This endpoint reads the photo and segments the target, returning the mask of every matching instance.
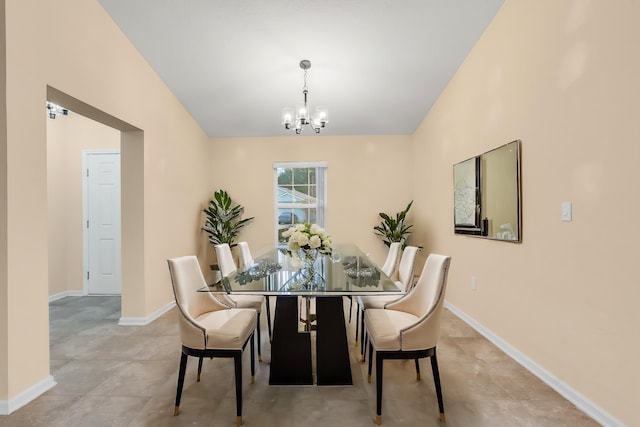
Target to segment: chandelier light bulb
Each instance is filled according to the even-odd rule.
[[[287,107],[283,109],[282,118],[282,123],[285,127],[286,129],[290,129],[293,122],[293,118],[294,114],[293,109]]]
[[[300,105],[297,110],[296,119],[296,120],[300,120],[301,124],[305,124],[308,122],[309,118],[309,114],[306,105]]]

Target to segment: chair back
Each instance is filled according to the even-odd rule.
[[[245,240],[237,244],[239,251],[239,260],[240,268],[246,268],[250,266],[253,262],[253,258],[248,244]]]
[[[419,249],[418,247],[412,246],[408,246],[403,250],[398,269],[398,281],[396,282],[403,291],[406,292],[410,291],[413,286],[413,278],[416,255]]]
[[[185,256],[169,259],[168,263],[176,304],[180,313],[179,320],[181,339],[184,345],[193,348],[206,348],[206,329],[200,325],[196,319],[203,314],[228,308],[212,298],[208,292],[196,292],[201,288],[207,285],[196,256]]]
[[[417,323],[403,329],[401,333],[402,350],[411,350],[429,348],[436,346],[439,335],[441,313],[444,306],[444,298],[451,257],[431,253],[428,257],[420,277],[411,291],[399,300],[386,305],[385,309],[404,311],[418,317]]]
[[[237,269],[229,244],[223,243],[225,244],[219,244],[214,246],[217,258],[220,274],[224,277],[229,275],[236,271]]]
[[[390,245],[388,254],[386,259],[381,269],[387,276],[393,280],[395,280],[395,276],[397,275],[397,271],[401,248],[401,242],[392,242]]]

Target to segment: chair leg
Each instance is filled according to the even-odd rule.
[[[360,322],[360,312],[359,307],[360,306],[356,307],[356,322],[355,341],[355,345],[357,346],[359,339],[358,341],[358,337]]]
[[[368,370],[368,383],[371,383],[372,365],[372,358],[371,355],[369,359]],[[369,345],[369,351],[370,355],[373,354],[373,347],[371,342]]]
[[[236,422],[237,426],[242,426],[242,351],[238,351],[238,352],[234,354],[235,378],[236,399],[237,415]]]
[[[258,344],[257,342],[258,361],[262,361],[261,354],[261,341],[260,322],[260,314],[258,311],[257,316],[257,325],[256,327]]]
[[[184,379],[186,370],[188,356],[183,352],[181,355],[179,372],[177,388],[176,395],[174,410],[174,416],[177,416],[179,413],[179,407],[184,383]],[[199,359],[202,360],[202,358]]]
[[[271,343],[272,339],[272,332],[271,317],[270,302],[270,298],[269,296],[265,296],[265,301],[267,317],[267,324],[268,328],[269,340]]]
[[[348,322],[351,323],[352,317],[353,300],[353,296],[348,296],[349,302],[350,300],[349,311],[349,318]]]
[[[376,424],[379,426],[382,422],[381,412],[382,400],[382,393],[383,371],[383,356],[380,352],[376,352],[376,405],[377,409]],[[372,356],[371,347],[370,348],[370,365],[373,358]]]
[[[203,358],[204,357],[200,356],[198,362],[197,378],[196,379],[197,382],[200,382],[201,378],[201,374],[203,363]]]
[[[361,355],[362,361],[363,363],[366,359],[368,343],[369,343],[368,335],[365,330],[364,332],[363,343],[363,354]]]
[[[364,318],[365,312],[362,308],[360,311],[361,312],[360,321],[360,332],[361,350],[362,360],[360,361],[364,361],[365,350],[366,350],[364,338],[365,336],[365,327]]]
[[[415,362],[416,372],[417,381],[420,381],[421,379],[420,368],[419,363],[419,359],[417,358],[415,358]]]
[[[253,384],[255,381],[255,345],[254,341],[255,337],[252,333],[252,335],[250,339],[251,340],[250,345],[251,355],[250,353],[251,367],[251,383]]]
[[[434,354],[430,357],[437,397],[440,415],[440,419],[442,422],[446,422],[446,419],[444,410],[443,399],[440,380],[437,359],[434,347]]]

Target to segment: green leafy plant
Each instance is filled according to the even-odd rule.
[[[241,229],[254,219],[254,217],[246,218],[241,218],[244,212],[244,207],[237,205],[234,206],[231,198],[226,191],[220,189],[214,193],[214,198],[209,201],[208,208],[203,210],[206,216],[204,227],[201,229],[208,234],[209,242],[214,245],[226,243],[231,247],[236,246],[235,240],[238,236]]]
[[[403,211],[397,213],[394,218],[385,213],[379,213],[379,215],[382,219],[381,223],[373,228],[376,235],[381,236],[385,245],[389,247],[392,242],[401,242],[404,250],[405,244],[407,238],[411,233],[411,229],[414,225],[406,225],[405,222],[406,216],[412,205],[413,199]]]

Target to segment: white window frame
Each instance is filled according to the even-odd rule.
[[[280,228],[280,224],[278,223],[279,209],[312,208],[316,208],[316,219],[315,223],[324,228],[326,227],[326,223],[327,190],[327,168],[328,166],[326,161],[318,162],[273,162],[274,189],[274,238],[276,246],[280,244],[278,241],[278,232]],[[316,203],[312,204],[278,203],[278,169],[291,169],[316,168]]]

